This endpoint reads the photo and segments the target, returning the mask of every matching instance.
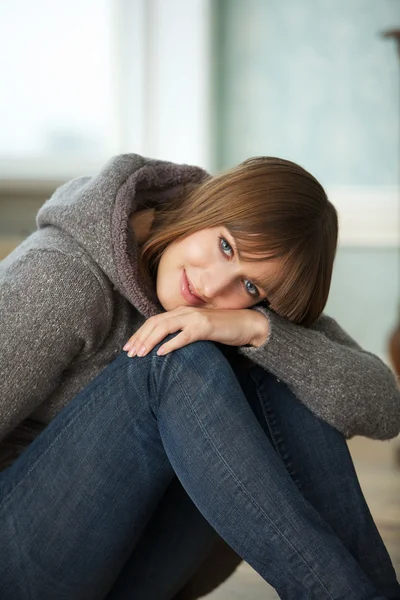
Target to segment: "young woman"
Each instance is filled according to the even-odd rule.
[[[197,598],[222,580],[240,559],[228,563],[214,554],[213,566],[207,557],[221,538],[275,587],[282,599],[400,599],[400,589],[391,563],[361,492],[344,438],[359,434],[385,440],[400,431],[400,394],[391,371],[376,357],[362,350],[332,319],[322,314],[328,295],[337,240],[337,217],[320,184],[297,164],[274,158],[254,158],[215,178],[200,169],[125,154],[112,159],[96,177],[75,179],[58,189],[37,214],[38,229],[0,265],[0,426],[2,471],[0,475],[0,599],[5,600],[89,600]]]

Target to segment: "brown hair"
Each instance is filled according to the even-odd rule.
[[[328,298],[337,243],[338,223],[336,210],[329,201],[323,188],[313,176],[295,163],[277,158],[260,157],[247,160],[236,167],[209,179],[182,194],[166,207],[161,207],[157,209],[149,237],[141,249],[139,260],[141,274],[154,290],[154,278],[160,257],[168,245],[202,229],[218,226],[225,226],[234,238],[243,260],[282,259],[282,266],[279,270],[279,277],[265,282],[264,286],[267,291],[267,304],[273,311],[294,322],[309,326],[320,316]]]

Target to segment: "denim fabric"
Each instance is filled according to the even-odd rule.
[[[144,358],[129,359],[123,352],[62,411],[11,467],[0,475],[0,599],[5,600],[98,600],[107,596],[118,598],[139,598],[140,588],[129,589],[131,560],[166,500],[177,475],[192,504],[179,486],[175,487],[191,516],[187,529],[198,539],[197,531],[203,531],[196,560],[207,550],[214,529],[277,590],[281,598],[330,600],[400,598],[399,589],[391,564],[362,497],[343,436],[311,415],[283,384],[258,367],[235,374],[229,362],[217,346],[210,342],[197,342],[161,358],[154,351]],[[188,575],[193,566],[189,560],[182,567]],[[212,526],[205,528],[198,510]],[[183,531],[185,517],[176,526]],[[147,598],[158,598],[147,589]],[[179,564],[180,554],[176,554],[174,564]]]

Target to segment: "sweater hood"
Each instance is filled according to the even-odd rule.
[[[126,154],[113,157],[96,176],[90,177],[80,177],[66,183],[57,189],[49,200],[47,200],[37,214],[37,225],[39,229],[50,226],[55,227],[73,238],[91,257],[100,267],[118,291],[147,318],[162,311],[161,305],[149,298],[139,277],[138,262],[138,246],[129,219],[130,214],[142,208],[153,208],[172,199],[179,191],[181,187],[191,183],[199,183],[210,176],[198,167],[145,158],[135,154]]]

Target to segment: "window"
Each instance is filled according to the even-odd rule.
[[[176,0],[167,3],[163,0],[57,0],[12,0],[0,3],[1,92],[0,97],[0,178],[31,178],[68,177],[95,169],[113,154],[128,151],[207,166],[209,48],[209,0]]]
[[[37,170],[58,171],[63,163],[91,162],[102,161],[115,147],[114,102],[112,79],[112,51],[111,6],[109,0],[69,0],[61,3],[48,0],[14,0],[0,3],[0,42],[2,55],[0,109],[1,128],[0,143],[0,170],[10,172]]]

